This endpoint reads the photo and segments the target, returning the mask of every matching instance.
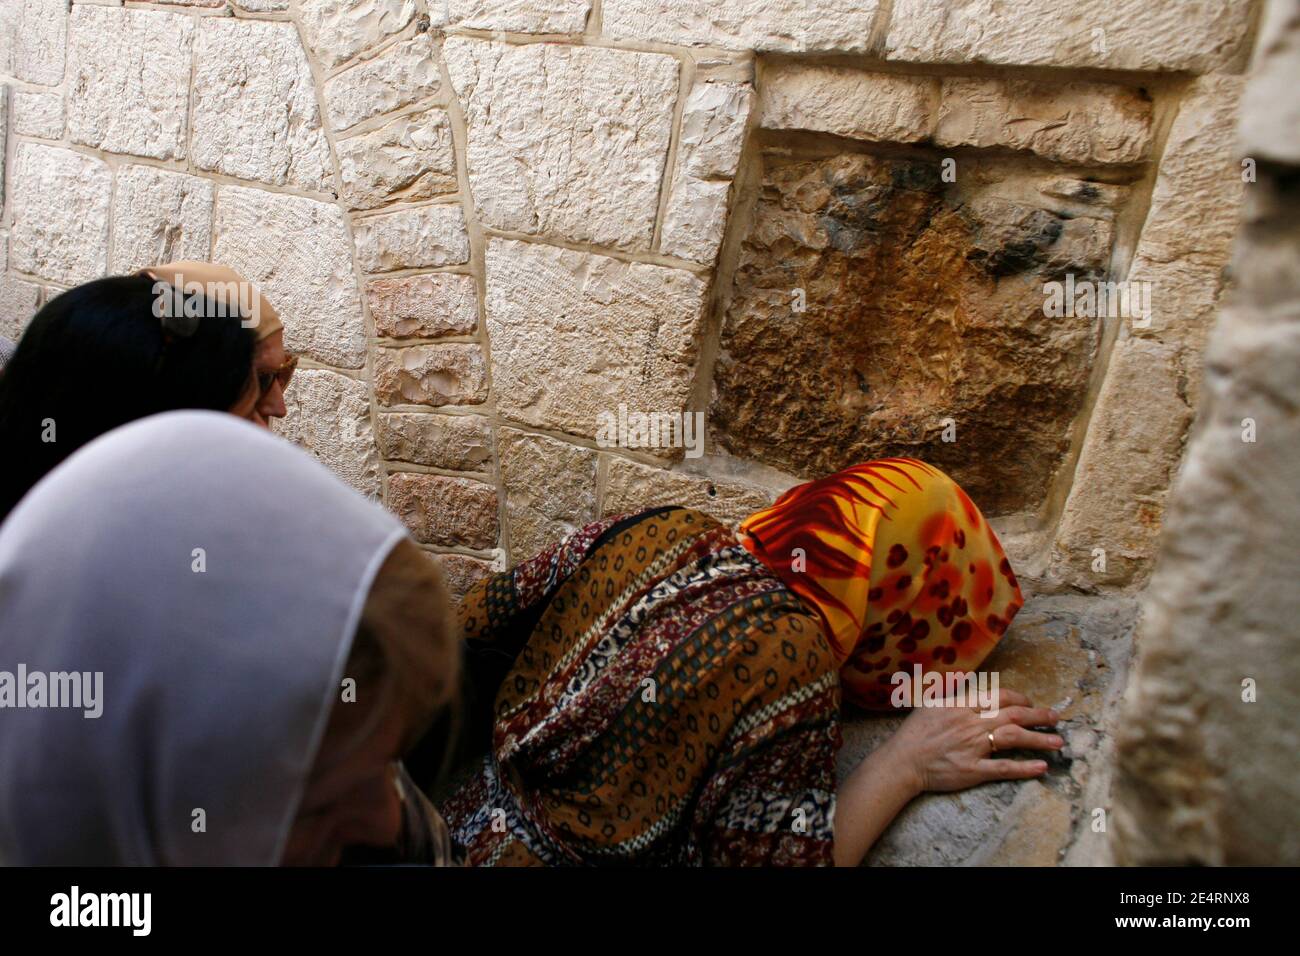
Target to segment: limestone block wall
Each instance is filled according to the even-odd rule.
[[[39,304],[77,282],[177,257],[216,258],[257,280],[285,314],[288,346],[304,355],[280,430],[397,512],[461,582],[600,515],[675,500],[736,520],[794,482],[878,454],[918,454],[949,468],[994,516],[1034,586],[1095,589],[1143,582],[1198,396],[1204,338],[1221,291],[1245,173],[1231,135],[1258,11],[1248,0],[317,0],[0,0],[1,329],[14,336]],[[674,447],[609,447],[601,424],[623,413],[703,413],[707,439],[702,457]],[[1150,288],[1149,309],[1128,316],[1076,303],[1073,290],[1123,281]],[[1070,309],[1044,313],[1052,284],[1071,289]]]

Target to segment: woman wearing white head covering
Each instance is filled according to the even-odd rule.
[[[456,642],[438,572],[390,514],[349,489],[309,456],[246,422],[213,412],[176,412],[129,424],[85,446],[33,489],[0,530],[0,675],[11,674],[9,701],[0,693],[0,858],[10,864],[117,864],[138,865],[333,863],[349,845],[385,846],[412,835],[419,812],[434,831],[434,856],[447,851],[426,802],[403,787],[395,763],[450,697],[456,680]],[[57,674],[88,674],[80,707],[34,706],[33,675],[46,675],[48,705]],[[350,678],[357,702],[345,701]]]

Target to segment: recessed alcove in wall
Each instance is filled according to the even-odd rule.
[[[1047,283],[1108,282],[1120,219],[1127,204],[1142,196],[1146,162],[1088,165],[1052,161],[1030,149],[868,143],[821,131],[759,128],[749,146],[749,187],[732,216],[740,237],[721,322],[710,409],[711,440],[737,458],[769,464],[799,477],[816,477],[871,457],[916,456],[945,468],[992,515],[1038,512],[1072,446],[1110,319],[1098,313],[1049,316],[1044,311]],[[781,91],[763,94],[767,120]]]

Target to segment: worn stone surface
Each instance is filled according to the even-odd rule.
[[[10,99],[10,87],[6,84],[0,84],[0,208],[2,210],[6,194],[5,180],[8,128],[9,130]]]
[[[1070,841],[1072,825],[1072,809],[1070,800],[1059,791],[1032,780],[1020,788],[1012,807],[1008,830],[995,845],[979,855],[976,866],[1025,866],[1046,867],[1059,865],[1063,851]]]
[[[24,8],[16,3],[0,4],[0,73],[7,75],[14,75],[17,50],[20,40],[20,27]]]
[[[458,601],[476,584],[483,578],[494,572],[491,562],[461,554],[439,554],[434,557],[442,571],[445,584],[452,599]]]
[[[1086,387],[1096,347],[1098,323],[1087,316],[1045,320],[1043,284],[1071,272],[1081,279],[1103,275],[1113,227],[1106,220],[1056,212],[1028,199],[1003,198],[981,185],[981,175],[968,164],[960,188],[945,188],[935,163],[844,155],[807,162],[768,157],[757,208],[734,278],[734,297],[723,326],[710,422],[716,439],[734,453],[813,478],[877,456],[919,456],[951,473],[991,515],[1031,507],[1040,502],[1064,451]]]
[[[606,0],[602,5],[603,30],[606,35],[619,39],[720,47],[733,50],[862,52],[867,49],[879,3],[875,0],[696,0]]]
[[[1046,756],[1050,772],[1038,781],[987,784],[957,793],[927,793],[913,801],[893,822],[867,856],[866,865],[1055,865],[1073,840],[1074,819],[1087,817],[1091,809],[1077,771],[1105,760],[1109,729],[1108,710],[1114,706],[1126,678],[1137,608],[1134,601],[1121,597],[1099,598],[1076,595],[1031,595],[982,671],[997,671],[1000,687],[1024,692],[1035,705],[1056,706],[1064,717],[1056,729],[1067,741],[1066,751]],[[841,782],[897,729],[903,717],[885,714],[866,715],[850,709],[844,713],[843,744],[837,760]]]
[[[510,555],[513,562],[525,560],[595,519],[597,514],[596,489],[597,452],[547,437],[504,428],[499,432],[499,456],[502,480],[506,494],[506,513],[510,531]]]
[[[238,178],[317,191],[330,190],[333,180],[332,165],[317,103],[314,82],[295,27],[288,23],[213,18],[202,19],[195,48],[192,159],[194,166]]]
[[[449,25],[470,29],[542,34],[583,33],[592,4],[590,0],[448,0]]]
[[[1188,259],[1218,268],[1226,262],[1237,227],[1244,185],[1236,138],[1236,124],[1243,82],[1239,77],[1217,76],[1198,79],[1180,106],[1163,151],[1149,210],[1136,256],[1158,262]]]
[[[1300,791],[1295,755],[1300,747],[1300,656],[1298,649],[1300,518],[1294,491],[1300,484],[1300,376],[1300,272],[1287,264],[1300,261],[1299,162],[1273,164],[1260,164],[1258,181],[1251,184],[1232,264],[1241,278],[1215,326],[1206,355],[1205,395],[1184,466],[1173,490],[1157,567],[1145,595],[1139,642],[1142,652],[1122,714],[1114,795],[1114,849],[1121,864],[1294,865],[1300,861],[1300,831],[1294,826]],[[1287,21],[1263,31],[1261,73],[1248,81],[1270,89],[1276,71],[1300,72],[1300,23],[1289,3]],[[1244,150],[1278,141],[1266,128],[1288,116],[1290,103],[1250,95]]]
[[[367,302],[377,335],[392,338],[431,338],[449,335],[469,335],[475,331],[478,315],[476,282],[473,276],[453,274],[431,274],[372,280],[366,286]]]
[[[113,152],[163,159],[185,159],[194,23],[187,15],[162,11],[74,5],[68,38],[69,66],[68,128],[71,141]]]
[[[60,92],[30,91],[15,90],[13,97],[14,130],[17,134],[56,140],[62,137],[65,123],[63,98]]]
[[[375,349],[374,385],[377,398],[382,405],[420,404],[436,406],[481,403],[487,396],[487,368],[481,347],[471,343],[448,343],[444,344]]]
[[[475,415],[439,415],[419,413],[385,412],[377,416],[379,447],[385,459],[461,471],[484,471],[491,467],[493,443],[489,419]]]
[[[1151,101],[1138,90],[1098,83],[1041,84],[1027,81],[979,78],[952,77],[942,80],[939,114],[934,139],[939,146],[1003,147],[1029,150],[1051,160],[1084,165],[1140,162],[1148,157],[1151,141]]]
[[[725,233],[731,183],[723,181],[704,181],[681,175],[674,183],[672,195],[666,211],[661,242],[661,251],[669,255],[711,265],[716,258]]]
[[[1184,436],[1194,414],[1187,404],[1175,349],[1156,341],[1129,337],[1116,344],[1097,404],[1069,498],[1058,527],[1054,559],[1060,573],[1079,585],[1124,584],[1146,575],[1158,540],[1165,498],[1181,457]]]
[[[694,83],[684,105],[678,147],[678,168],[681,173],[699,179],[730,179],[735,173],[743,147],[747,121],[753,105],[754,91],[750,83],[716,81]]]
[[[699,335],[707,290],[705,284],[690,272],[641,263],[627,263],[596,255],[508,240],[494,240],[488,245],[486,319],[490,337],[494,387],[499,413],[510,419],[594,438],[600,411],[614,413],[621,402],[636,410],[675,413],[684,409],[694,380]]]
[[[393,45],[372,58],[360,62],[325,81],[323,91],[328,119],[332,130],[344,130],[374,116],[389,112],[435,95],[440,87],[439,72],[434,57],[434,46],[429,35],[421,35]]]
[[[369,497],[378,497],[380,493],[379,461],[371,423],[368,385],[364,382],[325,369],[301,369],[296,372],[285,392],[286,417],[274,423],[274,431],[307,450],[350,485]]]
[[[887,74],[819,65],[788,63],[775,66],[764,73],[761,123],[766,128],[814,130],[862,140],[896,142],[916,142],[929,138],[933,121],[933,104],[937,95],[938,81],[932,77]]]
[[[407,524],[416,540],[436,546],[487,549],[495,546],[499,532],[498,497],[493,486],[477,480],[439,475],[395,472],[388,477],[388,505]]]
[[[1300,31],[1296,27],[1297,10],[1289,0],[1276,0],[1264,4],[1251,70],[1251,79],[1241,103],[1240,130],[1246,153],[1255,158],[1300,165],[1300,99],[1291,94],[1295,85],[1295,65],[1300,59]]]
[[[214,186],[209,180],[141,165],[119,167],[112,211],[112,248],[110,271],[116,274],[127,273],[146,266],[181,260],[209,260],[210,254]]]
[[[725,231],[731,178],[735,173],[743,144],[746,125],[754,97],[753,88],[747,83],[721,82],[695,83],[684,105],[674,178],[660,243],[664,253],[708,264],[715,259]]]
[[[273,301],[285,325],[285,347],[337,368],[361,368],[365,359],[365,331],[359,294],[352,270],[351,252],[342,211],[335,205],[295,196],[280,195],[244,187],[224,186],[219,188],[214,215],[213,259],[235,268]]]
[[[1222,272],[1234,234],[1243,187],[1235,139],[1235,115],[1242,82],[1236,77],[1203,77],[1194,84],[1169,132],[1146,221],[1127,280],[1151,285],[1150,325],[1130,322],[1112,354],[1108,375],[1094,408],[1071,490],[1058,529],[1051,571],[1062,580],[1082,587],[1143,582],[1150,571],[1158,540],[1165,496],[1182,456],[1185,436],[1199,402],[1202,354],[1223,285]],[[1106,571],[1095,570],[1094,547],[1107,551]]]
[[[519,46],[452,36],[444,43],[444,57],[468,124],[467,167],[477,215],[490,227],[634,250],[650,249],[678,88],[678,60],[665,55],[544,43]]]
[[[469,244],[463,214],[459,204],[443,203],[372,216],[354,221],[354,236],[357,264],[364,272],[377,273],[408,268],[435,267],[465,263],[469,258]]]
[[[16,342],[21,338],[22,332],[41,303],[41,287],[37,284],[18,278],[7,273],[0,273],[0,334]]]
[[[336,67],[405,28],[419,12],[415,0],[299,0],[299,15],[306,41],[318,63],[327,68]],[[430,7],[436,10],[441,4],[431,2]]]
[[[451,129],[447,114],[442,109],[399,117],[372,132],[338,141],[337,149],[343,198],[354,208],[369,209],[395,200],[416,201],[455,192],[457,184]]]
[[[885,49],[886,58],[925,63],[981,63],[1101,68],[1119,70],[1183,70],[1205,72],[1231,62],[1240,52],[1250,14],[1249,0],[1207,0],[1193,4],[1178,0],[1078,0],[1065,10],[1060,0],[1023,0],[1011,5],[992,0],[894,0]]]
[[[681,472],[672,472],[609,455],[605,489],[602,501],[602,513],[606,515],[630,513],[661,505],[680,505],[702,511],[729,525],[734,525],[748,516],[772,503],[774,495],[730,481],[721,481]]]
[[[57,85],[63,80],[66,60],[65,47],[67,32],[67,5],[65,0],[24,0],[14,5],[20,8],[13,26],[17,28],[13,40],[13,72],[20,80],[47,85]]]
[[[10,268],[67,285],[78,284],[103,275],[106,268],[112,176],[105,162],[66,149],[24,142],[18,146],[11,180],[13,225],[10,235]]]

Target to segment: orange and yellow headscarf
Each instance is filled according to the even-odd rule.
[[[1012,568],[993,530],[966,493],[942,471],[913,459],[891,458],[865,463],[788,490],[774,505],[747,518],[739,527],[742,543],[822,618],[826,635],[840,662],[845,699],[871,709],[889,709],[893,673],[920,665],[923,672],[970,671],[980,666],[1024,602]]]

